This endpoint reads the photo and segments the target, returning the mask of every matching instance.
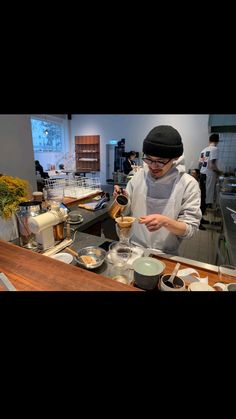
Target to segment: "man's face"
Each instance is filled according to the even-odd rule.
[[[160,158],[155,156],[146,155],[143,157],[143,161],[147,164],[152,177],[156,178],[160,178],[169,171],[169,170],[172,166],[173,159]]]

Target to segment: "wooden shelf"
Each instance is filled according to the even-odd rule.
[[[75,147],[76,167],[76,171],[86,172],[95,171],[100,171],[100,135],[91,135],[89,136],[75,136]],[[89,167],[87,166],[89,161]]]

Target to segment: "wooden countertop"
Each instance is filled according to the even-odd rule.
[[[17,290],[22,291],[143,291],[134,286],[129,286],[115,281],[105,276],[106,273],[97,273],[83,269],[77,266],[69,265],[64,263],[20,247],[10,243],[0,240],[0,272],[4,272]],[[204,264],[175,256],[170,257],[162,255],[154,256],[163,261],[166,265],[165,274],[171,273],[177,261],[181,263],[180,270],[188,267],[192,267],[198,271],[201,277],[208,277],[208,283],[212,286],[219,281],[216,266]],[[84,239],[88,236],[91,240],[95,240],[93,236],[80,233],[80,240],[82,240],[84,245],[92,244]],[[97,240],[104,240],[97,237]],[[77,247],[74,242],[73,247]],[[0,290],[5,290],[1,286]],[[158,288],[152,291],[158,291]]]
[[[76,266],[68,265],[64,263],[31,251],[10,243],[0,240],[0,272],[4,273],[12,283],[18,291],[141,291],[136,288],[115,281],[111,279]],[[4,290],[3,285],[0,290]]]
[[[212,287],[215,283],[220,282],[218,276],[218,272],[210,269],[198,267],[193,265],[193,264],[187,262],[187,259],[186,261],[180,262],[180,270],[187,268],[194,268],[199,274],[201,278],[206,277],[208,277],[208,284]],[[161,260],[166,264],[165,274],[171,274],[179,258],[171,257],[171,259],[165,257],[165,256],[159,255],[161,256],[153,256]],[[190,282],[188,282],[186,278],[185,280],[186,286],[188,286]],[[225,283],[230,283],[226,279]]]

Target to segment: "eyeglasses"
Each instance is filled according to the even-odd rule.
[[[154,166],[162,168],[169,163],[172,159],[169,159],[169,160],[165,162],[157,160],[153,160],[149,158],[143,157],[142,160],[149,166],[151,166],[153,164]]]

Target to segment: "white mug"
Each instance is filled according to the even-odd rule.
[[[168,286],[168,279],[170,279],[171,275],[172,274],[166,274],[162,276],[160,281],[159,283],[159,287],[161,291],[186,291],[185,282],[183,279],[175,275],[174,282],[175,287]],[[167,281],[167,285],[166,283]]]
[[[236,291],[236,283],[228,283],[230,284],[226,284],[224,290],[225,291]]]

